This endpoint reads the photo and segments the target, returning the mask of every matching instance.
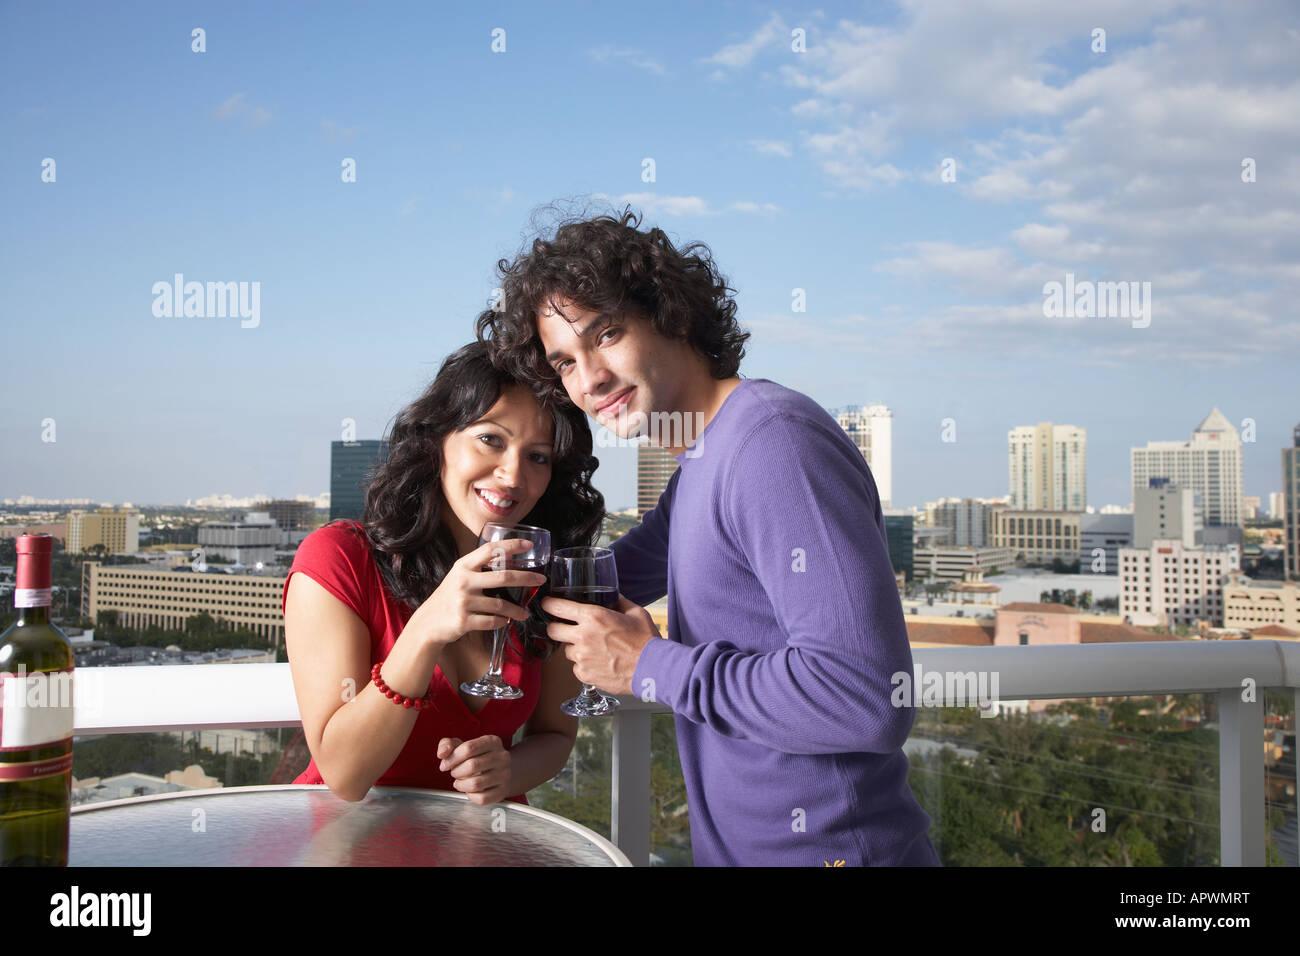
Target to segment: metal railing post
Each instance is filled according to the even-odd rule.
[[[1257,688],[1255,700],[1243,701],[1241,688],[1233,688],[1219,693],[1221,866],[1265,866],[1265,811],[1263,717],[1262,688]]]
[[[650,788],[651,714],[649,710],[628,708],[626,705],[614,714],[612,776],[611,839],[635,866],[648,866],[650,838]]]

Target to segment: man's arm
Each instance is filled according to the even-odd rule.
[[[912,710],[891,705],[891,677],[900,671],[912,675],[911,651],[885,539],[877,492],[855,448],[830,434],[821,422],[776,414],[756,425],[730,465],[720,504],[723,518],[764,590],[787,642],[783,649],[761,654],[741,651],[723,637],[693,647],[666,640],[651,640],[640,653],[633,678],[635,688],[653,679],[656,699],[691,721],[705,725],[726,736],[749,740],[788,753],[889,752],[902,745],[912,727]]]
[[[619,579],[619,591],[638,605],[648,605],[664,597],[667,591],[668,544],[669,540],[669,516],[677,482],[681,472],[680,467],[671,477],[655,508],[646,513],[639,524],[612,543]]]

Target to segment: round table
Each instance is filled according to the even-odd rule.
[[[457,792],[375,786],[359,803],[342,800],[322,785],[275,785],[187,791],[81,805],[71,809],[69,866],[632,866],[617,847],[589,829],[564,818],[510,801],[479,807]]]

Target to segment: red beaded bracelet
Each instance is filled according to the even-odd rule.
[[[389,698],[407,708],[413,708],[417,710],[423,710],[433,705],[432,688],[428,689],[423,697],[417,699],[404,696],[389,688],[383,680],[380,674],[382,662],[374,664],[371,672],[372,680],[379,690]]]

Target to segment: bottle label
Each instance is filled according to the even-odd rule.
[[[51,605],[52,588],[16,588],[14,592],[14,608],[33,607],[47,607]]]
[[[16,674],[0,671],[0,753],[49,745],[70,739],[73,735],[74,717],[72,697],[73,669],[29,672],[21,664]],[[1,773],[0,779],[9,779]]]
[[[0,781],[17,781],[37,779],[66,773],[71,770],[73,763],[73,755],[69,753],[62,756],[40,761],[8,763],[0,761]]]

